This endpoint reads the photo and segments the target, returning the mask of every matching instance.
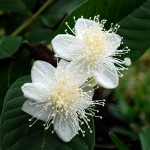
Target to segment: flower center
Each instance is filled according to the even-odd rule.
[[[77,100],[77,98],[78,100],[80,96],[79,87],[78,89],[78,84],[72,83],[72,84],[68,82],[70,82],[69,77],[61,77],[63,78],[59,79],[56,87],[52,89],[51,93],[51,97],[52,101],[50,102],[53,108],[54,107],[58,112],[62,112],[66,113],[70,111],[74,111],[71,109],[76,108]]]
[[[95,63],[100,56],[102,56],[102,54],[105,50],[108,43],[108,41],[107,41],[105,36],[103,35],[105,34],[103,30],[102,32],[99,28],[99,30],[97,29],[93,30],[90,30],[86,31],[84,35],[86,48],[84,51],[83,58],[84,56],[85,60],[91,63]]]

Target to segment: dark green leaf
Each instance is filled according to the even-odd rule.
[[[22,76],[30,73],[31,66],[30,64],[30,60],[28,54],[25,52],[28,52],[24,50],[24,53],[22,53],[19,55],[18,55],[16,59],[11,61],[6,60],[4,61],[0,61],[0,76],[1,80],[0,87],[1,91],[0,89],[0,113],[1,115],[1,111],[3,106],[3,102],[7,91],[10,87],[12,83],[20,77]]]
[[[30,13],[27,8],[23,1],[21,0],[12,0],[14,1],[10,0],[1,0],[0,3],[0,9],[3,10],[8,10],[14,12],[25,14],[30,14]]]
[[[43,124],[42,121],[39,121],[31,128],[28,127],[29,124],[28,119],[32,116],[30,116],[22,111],[21,108],[26,99],[23,96],[23,94],[21,90],[21,86],[25,83],[27,82],[31,82],[30,78],[31,77],[27,76],[16,81],[11,87],[7,93],[4,103],[4,107],[1,118],[1,128],[2,126],[1,135],[1,141],[2,149],[13,150],[27,149],[28,150],[81,150],[92,150],[94,145],[94,132],[92,135],[87,127],[88,126],[82,126],[86,133],[84,138],[80,135],[75,136],[71,142],[67,143],[62,142],[57,136],[56,134],[52,134],[50,130],[52,129],[47,130],[49,131],[44,131],[42,124]],[[90,125],[92,129],[93,130],[94,130],[92,117],[91,120]]]
[[[51,7],[41,16],[41,20],[43,23],[45,25],[49,27],[53,27],[57,25],[63,18],[64,17],[74,9],[85,1],[86,0],[70,0],[72,1],[68,0],[59,0],[55,2],[52,7]]]
[[[3,13],[3,15],[1,17],[0,26],[4,27],[5,34],[3,35],[8,35],[8,36],[12,34],[12,32],[15,32],[13,31],[17,29],[16,28],[20,26],[27,18],[28,17],[19,13]]]
[[[42,28],[38,28],[40,29],[36,29],[32,31],[29,33],[28,34],[28,35],[24,38],[32,44],[40,43],[41,41],[45,41],[46,42],[50,41],[50,40],[52,36],[52,31],[50,29]]]
[[[28,10],[33,11],[36,5],[37,1],[38,0],[31,0],[33,1],[29,0],[22,0],[26,6]]]
[[[128,16],[119,22],[119,23],[121,26],[120,30],[118,32],[123,38],[124,36],[124,44],[128,46],[131,50],[131,51],[128,56],[132,58],[133,61],[140,57],[144,52],[150,48],[150,11],[150,0],[146,0],[148,1],[145,3]]]
[[[20,46],[22,41],[22,38],[20,36],[16,37],[12,37],[8,36],[6,37],[2,37],[0,40],[0,59],[3,59],[11,56],[15,53],[16,53]]]
[[[92,19],[95,15],[100,14],[100,18],[103,19],[107,19],[107,21],[106,28],[110,27],[110,23],[117,23],[121,25],[120,29],[118,30],[118,34],[124,37],[124,45],[129,47],[131,50],[130,54],[129,52],[129,57],[131,57],[132,61],[133,61],[139,58],[150,46],[150,16],[150,1],[148,0],[118,0],[89,0],[89,1],[85,3],[78,8],[69,15],[63,22],[58,29],[54,35],[55,36],[58,34],[63,33],[67,27],[66,28],[65,22],[68,22],[71,28],[75,27],[74,26],[74,22],[73,17],[79,18],[82,15],[86,18],[92,17]]]
[[[127,146],[122,142],[122,140],[117,137],[114,133],[109,133],[109,135],[111,139],[118,149],[119,150],[129,150]]]
[[[146,127],[144,128],[143,128],[141,133],[140,134],[140,141],[142,146],[142,150],[150,150],[150,127]]]
[[[138,7],[146,1],[147,0],[137,0],[135,4],[135,0],[89,0],[83,4],[75,10],[69,15],[65,19],[56,32],[55,35],[62,33],[64,33],[64,32],[66,28],[65,22],[67,21],[69,24],[69,25],[73,27],[74,26],[74,22],[73,18],[75,15],[76,19],[77,19],[83,16],[86,18],[92,17],[92,18],[96,15],[100,15],[100,19],[107,19],[108,23],[116,23],[120,21],[120,20],[124,18],[128,15]],[[116,11],[117,10],[119,11]],[[110,27],[110,24],[109,25]]]

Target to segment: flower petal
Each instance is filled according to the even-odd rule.
[[[35,61],[32,68],[31,73],[32,81],[35,83],[41,83],[46,86],[48,87],[50,86],[50,82],[52,81],[54,82],[56,80],[55,75],[55,67],[54,67],[50,64],[46,62],[42,61],[38,61],[40,60],[36,61]]]
[[[52,43],[52,48],[53,46],[54,51],[58,56],[59,57],[63,58],[64,59],[69,60],[69,61],[75,58],[80,55],[80,51],[83,49],[83,45],[81,40],[78,39],[74,36],[67,34],[60,34],[58,35],[53,39],[51,43]]]
[[[96,29],[101,30],[102,29],[98,23],[92,20],[88,19],[79,18],[76,22],[75,27],[75,32],[77,37],[82,38],[82,37],[85,32],[85,31],[90,30]]]
[[[56,118],[53,125],[54,125],[55,131],[61,140],[65,142],[69,142],[76,134],[78,134],[79,127],[79,123],[77,118],[76,117],[78,116],[71,116],[73,115],[68,116],[67,120],[66,117],[65,119],[62,115],[58,115],[60,116],[56,116],[59,118]]]
[[[61,59],[58,64],[57,69],[56,67],[57,70],[61,69],[65,71],[67,67],[67,66],[69,63],[69,62],[62,59]]]
[[[86,86],[82,88],[85,93],[86,91],[91,98],[91,100],[94,94],[94,88],[89,86]]]
[[[108,40],[109,44],[108,46],[109,50],[108,50],[110,53],[111,56],[117,49],[120,45],[122,40],[122,37],[117,34],[113,33],[105,33],[106,35],[106,39]]]
[[[71,61],[67,67],[66,73],[70,75],[74,81],[75,82],[77,82],[80,86],[84,84],[90,75],[90,71],[89,66],[90,68],[89,64],[82,59],[78,59]]]
[[[47,100],[49,95],[48,89],[42,84],[40,83],[28,83],[24,84],[21,88],[24,94],[24,97],[35,100],[35,101],[39,101],[42,102]]]
[[[79,106],[77,106],[80,110],[84,110],[88,108],[90,105],[92,101],[92,98],[94,94],[94,89],[91,87],[87,86],[83,88],[82,88],[85,93],[86,91],[87,96],[85,96],[89,98],[84,100],[83,98],[78,99],[79,103],[76,104]]]
[[[118,86],[119,81],[119,77],[115,67],[114,64],[109,62],[109,64],[99,64],[99,66],[93,70],[93,73],[94,77],[98,84],[105,88],[112,89]]]
[[[34,105],[30,103],[34,103],[35,101],[28,99],[30,100],[25,101],[25,102],[22,107],[22,110],[27,113],[30,114],[30,115],[36,117],[34,118],[39,118],[37,119],[44,121],[45,123],[50,115],[51,118],[51,114],[52,112],[50,108],[46,110],[46,109],[43,108],[43,106],[39,106],[37,107]]]

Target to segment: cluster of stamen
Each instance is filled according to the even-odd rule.
[[[51,87],[49,97],[43,102],[31,102],[30,104],[37,107],[41,107],[40,111],[32,117],[29,121],[32,121],[32,119],[37,118],[30,126],[30,127],[43,115],[48,113],[47,119],[43,126],[47,129],[53,124],[55,123],[54,129],[52,133],[58,128],[60,122],[67,122],[76,132],[77,122],[81,125],[85,123],[92,133],[92,131],[88,123],[90,120],[87,116],[92,116],[102,118],[101,116],[97,116],[98,110],[94,109],[95,105],[99,105],[104,106],[105,104],[105,100],[98,100],[92,101],[92,92],[94,92],[90,90],[86,91],[82,90],[91,83],[88,80],[83,86],[79,87],[78,83],[71,79],[71,76],[65,73],[63,69],[58,70],[60,71],[56,71],[56,83],[50,83]],[[115,41],[114,36],[120,26],[111,24],[110,30],[105,30],[104,26],[106,22],[106,20],[99,21],[99,16],[94,16],[94,22],[98,24],[93,27],[90,23],[86,28],[86,22],[84,32],[82,32],[82,38],[80,39],[82,43],[83,49],[81,47],[81,55],[75,54],[76,56],[74,63],[80,61],[80,59],[85,60],[81,63],[78,63],[79,65],[74,67],[80,67],[82,73],[83,69],[84,70],[86,62],[90,64],[88,68],[91,76],[93,71],[91,71],[93,66],[99,68],[103,71],[104,69],[110,72],[115,75],[116,75],[113,70],[117,70],[118,74],[121,76],[123,76],[120,71],[127,69],[129,69],[124,66],[128,66],[131,64],[131,60],[128,57],[123,60],[119,59],[120,56],[129,52],[131,50],[127,47],[120,50],[117,49],[111,52],[111,44],[117,44],[119,47],[118,43],[112,42],[110,41]],[[63,39],[65,46],[76,46],[71,44],[71,39]],[[76,36],[75,29],[70,27],[66,21],[66,24],[70,31]],[[85,131],[79,126],[79,129],[82,133],[84,137]],[[79,42],[78,41],[72,41],[73,42]],[[66,32],[68,35],[67,29]],[[116,48],[118,47],[115,45]],[[103,67],[108,66],[105,68]],[[122,44],[124,43],[119,43]]]
[[[102,69],[102,70],[106,70],[103,67],[105,67],[101,64],[105,64],[110,65],[110,68],[117,70],[119,76],[121,77],[124,75],[119,71],[125,70],[129,69],[128,68],[124,66],[128,66],[131,64],[131,60],[129,58],[125,58],[124,60],[118,58],[123,54],[126,54],[131,50],[127,47],[122,48],[124,49],[116,49],[113,53],[110,53],[110,52],[111,45],[113,50],[113,46],[110,40],[115,41],[115,40],[113,36],[117,32],[120,27],[120,25],[116,24],[115,26],[112,22],[110,27],[107,31],[104,27],[106,23],[107,20],[104,19],[100,21],[100,17],[99,15],[95,16],[93,20],[97,23],[97,26],[90,26],[90,22],[89,24],[84,23],[84,19],[83,22],[84,26],[85,25],[84,33],[82,33],[83,41],[84,45],[85,45],[81,52],[81,55],[76,57],[76,62],[82,58],[90,64],[90,69],[91,67],[90,73],[93,68],[94,64],[96,66],[102,66]],[[67,22],[66,23],[66,24],[69,30],[75,35],[76,35],[74,27],[73,29],[69,26]],[[110,60],[114,65],[108,63],[108,62],[102,60]],[[68,35],[67,30],[65,30],[65,31]],[[75,18],[74,16],[74,21],[76,22]],[[109,71],[113,73],[111,70],[107,70]],[[122,44],[123,44],[123,42],[119,43]],[[92,19],[91,17],[88,19]],[[80,17],[83,18],[83,16]],[[116,44],[115,42],[113,43]]]
[[[94,64],[97,60],[98,59],[101,57],[103,52],[106,48],[106,46],[110,43],[106,42],[108,41],[104,39],[101,33],[102,31],[97,32],[96,30],[87,30],[84,35],[85,43],[86,48],[84,49],[83,50],[83,57],[84,59],[92,64]]]
[[[96,105],[100,105],[104,106],[105,104],[105,100],[100,100],[92,101],[92,98],[91,93],[94,91],[88,90],[90,91],[85,91],[82,89],[88,85],[88,83],[86,83],[81,87],[78,86],[78,83],[74,82],[70,80],[70,76],[65,74],[63,70],[60,70],[60,71],[56,73],[56,78],[59,74],[56,85],[55,85],[51,83],[52,87],[50,91],[50,95],[46,101],[42,102],[30,102],[30,105],[35,105],[35,107],[39,107],[41,108],[39,112],[32,117],[32,118],[28,120],[31,121],[35,118],[38,118],[28,127],[32,127],[33,124],[43,115],[47,112],[48,112],[47,121],[42,125],[44,126],[46,130],[55,122],[55,126],[53,132],[52,130],[52,134],[58,126],[61,121],[65,121],[66,122],[72,126],[73,130],[76,130],[76,125],[77,127],[76,121],[77,119],[79,123],[80,121],[80,125],[86,124],[92,134],[92,131],[88,123],[90,120],[87,116],[92,116],[102,118],[101,116],[96,116],[95,113],[99,112],[93,108]],[[85,131],[80,127],[79,128],[83,136],[85,135]],[[86,111],[80,107],[81,106],[86,106]],[[70,118],[73,117],[73,119]]]
[[[71,84],[67,83],[69,82],[69,76],[68,78],[64,77],[65,78],[60,77],[60,80],[59,78],[57,85],[58,83],[57,87],[53,88],[51,92],[52,105],[51,103],[51,105],[55,106],[58,111],[61,112],[65,113],[66,117],[68,114],[68,112],[73,111],[69,109],[72,109],[71,105],[76,106],[77,100],[77,98],[78,100],[80,95],[79,91],[78,84],[74,83],[75,84]]]

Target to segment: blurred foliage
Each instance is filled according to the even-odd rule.
[[[150,126],[148,127],[146,127],[142,128],[142,130],[139,136],[140,136],[141,143],[142,147],[143,150],[148,150],[150,147]]]
[[[133,139],[137,139],[140,135],[141,144],[144,150],[147,150],[149,146],[145,146],[150,144],[150,131],[149,129],[145,129],[145,127],[150,128],[150,85],[149,87],[150,79],[150,70],[149,72],[150,64],[150,49],[140,60],[140,61],[134,63],[125,74],[123,78],[120,81],[120,83],[118,87],[113,91],[114,93],[114,104],[111,104],[109,107],[111,114],[120,120],[127,123],[129,126],[129,128],[125,128],[117,126],[111,130],[117,133],[125,135],[132,138]]]
[[[123,143],[124,142],[120,140],[114,133],[110,132],[109,135],[111,139],[115,144],[118,149],[119,150],[129,150],[127,146]]]

